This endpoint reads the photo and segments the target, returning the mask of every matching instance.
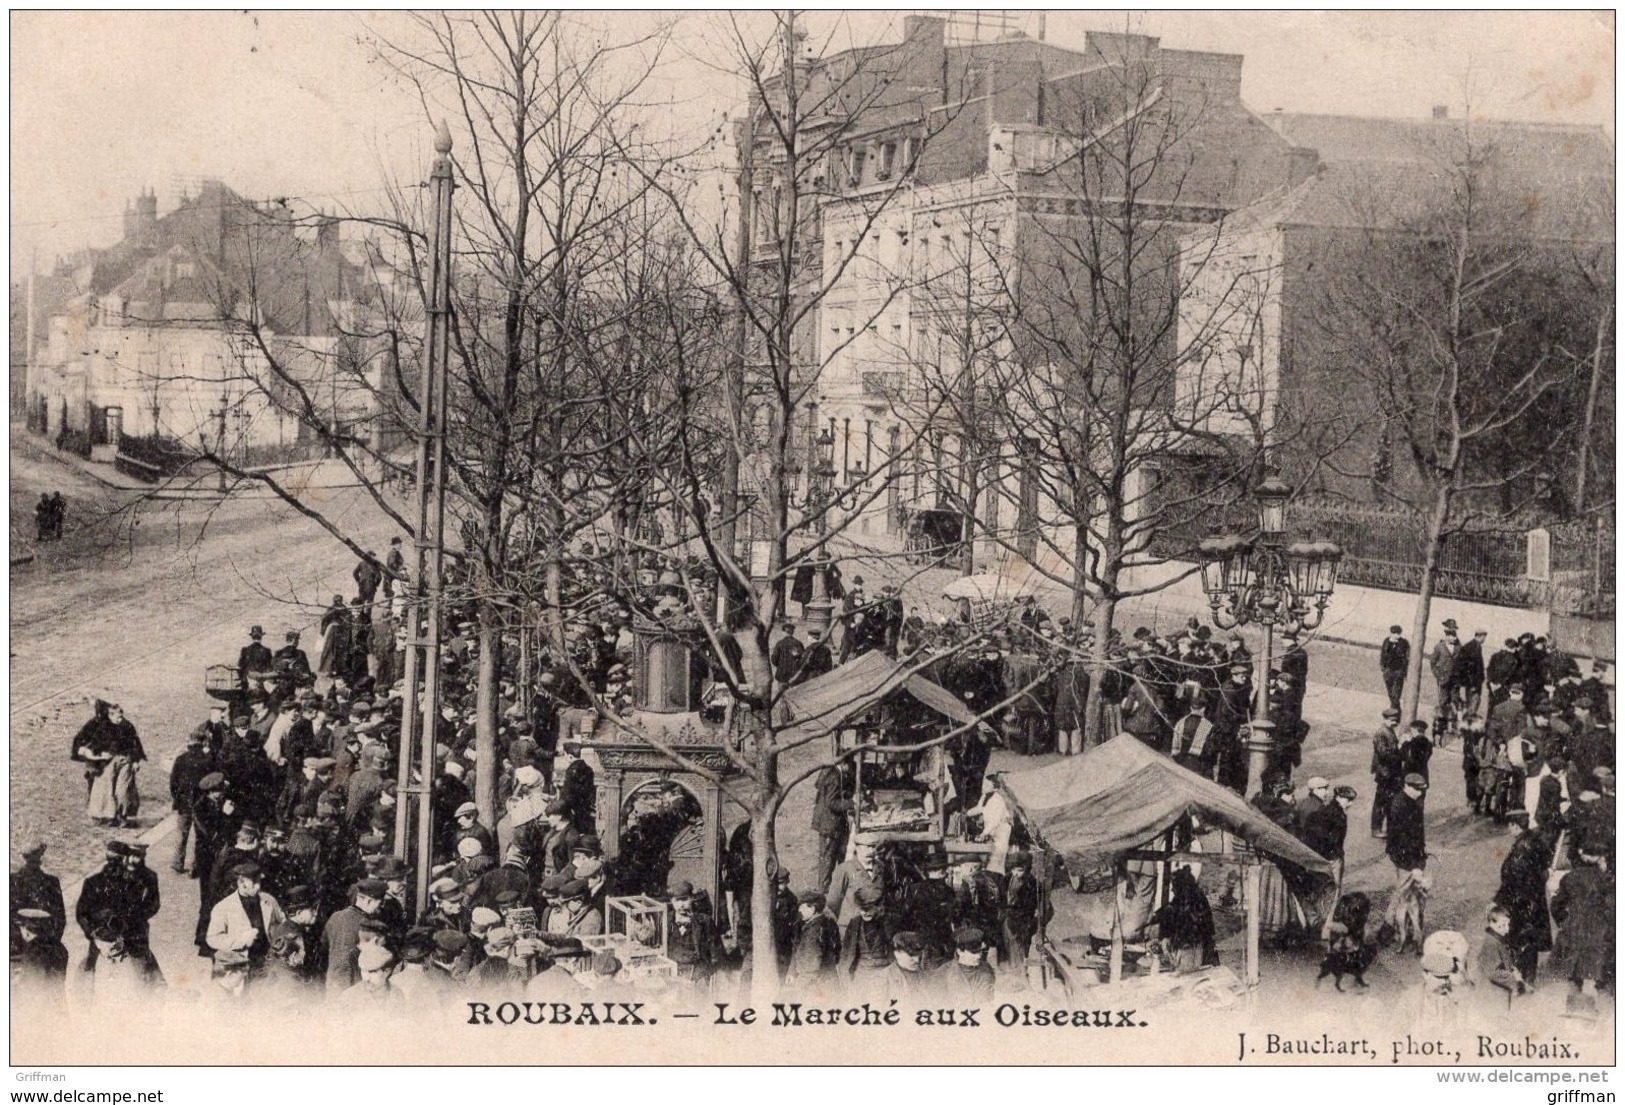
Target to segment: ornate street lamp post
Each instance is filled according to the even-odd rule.
[[[1306,540],[1287,543],[1285,531],[1286,504],[1292,489],[1272,474],[1255,491],[1260,523],[1256,539],[1233,533],[1206,539],[1198,546],[1203,582],[1215,625],[1228,630],[1252,622],[1261,626],[1264,640],[1256,661],[1254,714],[1248,744],[1248,789],[1257,790],[1277,744],[1273,721],[1269,716],[1268,692],[1275,626],[1282,626],[1292,632],[1319,627],[1335,585],[1342,549],[1333,542]]]
[[[833,431],[827,427],[816,440],[817,458],[808,478],[809,484],[806,500],[807,515],[812,521],[812,529],[821,536],[827,528],[827,515],[834,493],[834,482],[837,473],[833,463],[834,443]]]

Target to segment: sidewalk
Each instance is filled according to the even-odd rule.
[[[120,471],[115,465],[97,462],[55,448],[48,440],[13,423],[11,427],[13,442],[32,449],[42,458],[56,461],[73,468],[88,478],[114,490],[136,492],[158,501],[205,501],[226,498],[276,498],[276,493],[256,481],[228,479],[226,489],[219,487],[219,474],[214,471],[182,474],[153,483],[144,481]],[[296,495],[315,490],[337,490],[364,486],[343,463],[332,459],[321,459],[247,469],[250,474],[270,474]]]

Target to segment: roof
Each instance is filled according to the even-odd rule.
[[[1268,126],[1295,147],[1316,150],[1320,167],[1270,218],[1283,226],[1405,228],[1437,214],[1458,184],[1459,168],[1470,157],[1483,168],[1479,174],[1490,194],[1522,223],[1522,231],[1543,238],[1613,238],[1614,150],[1602,128],[1487,120],[1412,120],[1276,113],[1262,117]]]
[[[1612,147],[1601,127],[1479,119],[1468,124],[1462,119],[1409,119],[1274,112],[1259,117],[1293,146],[1315,149],[1323,162],[1348,161],[1389,161],[1413,163],[1435,159],[1442,150],[1458,148],[1469,135],[1474,143],[1501,147],[1510,154],[1533,165],[1552,162],[1583,164],[1595,170],[1612,173]]]
[[[786,690],[781,699],[782,722],[789,725],[780,735],[792,740],[834,732],[850,719],[860,715],[896,692],[904,691],[932,710],[960,724],[972,723],[978,717],[954,695],[918,672],[907,662],[894,660],[878,650],[867,652],[829,672]]]
[[[1314,871],[1331,871],[1332,864],[1274,823],[1232,791],[1189,771],[1129,734],[1123,734],[1083,754],[1029,770],[992,777],[1028,828],[1046,845],[1059,853],[1073,872],[1096,870],[1126,853],[1150,845],[1187,815],[1197,814],[1205,824],[1221,827],[1266,853]]]

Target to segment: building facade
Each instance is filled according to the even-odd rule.
[[[144,193],[126,208],[123,239],[113,247],[68,257],[47,280],[52,288],[68,290],[41,319],[40,335],[30,344],[25,389],[29,422],[53,438],[68,434],[87,435],[92,446],[115,451],[121,437],[165,439],[195,450],[201,447],[238,462],[301,442],[308,423],[351,424],[370,418],[371,394],[348,335],[361,298],[359,270],[343,253],[335,223],[304,229],[283,210],[251,203],[218,182],[209,182],[159,217],[156,194]]]
[[[1144,433],[1193,442],[1251,436],[1261,448],[1327,449],[1327,435],[1287,434],[1284,412],[1332,411],[1317,395],[1342,401],[1336,353],[1316,338],[1316,262],[1335,253],[1335,238],[1381,229],[1350,189],[1426,206],[1424,153],[1463,124],[1449,119],[1379,120],[1253,112],[1241,99],[1242,56],[1166,48],[1150,36],[1090,33],[1077,51],[1019,36],[953,46],[943,19],[909,17],[901,43],[797,62],[797,86],[823,109],[825,163],[807,193],[817,212],[797,225],[814,242],[798,275],[821,294],[802,322],[806,396],[798,412],[809,474],[821,468],[859,534],[903,536],[922,513],[975,518],[984,553],[1036,548],[1032,533],[1061,519],[1050,481],[1033,477],[1032,421],[1009,415],[1022,373],[1056,379],[1055,404],[1081,401],[1066,386],[1067,372],[1103,349],[1090,328],[1117,324],[1085,287],[1113,265],[1139,281],[1126,314],[1154,337],[1155,349],[1139,350]],[[1488,126],[1502,152],[1499,173],[1520,188],[1551,241],[1611,241],[1612,151],[1599,130],[1506,124]],[[756,171],[758,242],[778,207],[770,163]],[[1322,472],[1380,446],[1367,435],[1353,435]],[[1146,470],[1126,496],[1149,501],[1168,474]],[[1137,261],[1114,257],[1110,236],[1131,234]]]

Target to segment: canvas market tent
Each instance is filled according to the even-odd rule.
[[[896,692],[907,693],[932,710],[958,724],[974,722],[977,716],[959,698],[916,670],[910,662],[895,660],[876,650],[862,654],[831,671],[787,690],[780,699],[781,738],[793,741],[836,731],[847,721],[862,714]]]
[[[1248,883],[1248,983],[1256,982],[1258,934],[1256,861],[1262,852],[1316,872],[1332,872],[1331,863],[1275,824],[1233,792],[1186,769],[1127,733],[1086,752],[1039,768],[994,776],[996,786],[1037,841],[1060,855],[1075,875],[1112,865],[1119,870],[1129,858],[1150,858],[1147,851],[1189,814],[1246,842],[1252,850],[1235,856],[1237,862],[1250,863]],[[1120,973],[1121,939],[1114,936],[1113,974]],[[1205,853],[1202,860],[1223,862],[1227,857]]]

